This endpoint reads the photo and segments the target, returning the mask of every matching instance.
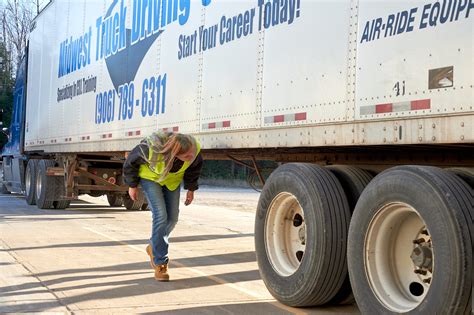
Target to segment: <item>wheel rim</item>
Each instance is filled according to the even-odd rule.
[[[380,301],[389,309],[395,312],[407,312],[414,309],[422,302],[429,290],[432,279],[434,264],[434,254],[430,235],[425,223],[417,211],[406,203],[391,203],[381,207],[369,225],[365,240],[364,257],[366,272],[372,290]]]
[[[268,258],[274,270],[281,276],[291,276],[299,267],[304,255],[306,244],[306,229],[303,209],[294,195],[286,192],[282,192],[275,197],[269,206],[268,213],[265,224],[265,245]]]
[[[36,192],[37,196],[41,196],[42,190],[42,176],[41,171],[38,171],[36,182]]]
[[[31,176],[30,171],[32,170],[28,168],[28,169],[25,175],[25,184],[26,194],[28,195],[30,194],[31,182]]]

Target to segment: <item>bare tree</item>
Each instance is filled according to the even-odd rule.
[[[27,43],[27,38],[32,20],[35,15],[31,3],[17,0],[4,0],[4,4],[2,10],[2,30],[3,40],[7,49],[12,55],[10,59],[12,62],[12,68],[16,69],[25,51]]]

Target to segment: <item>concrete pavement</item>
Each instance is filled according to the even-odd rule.
[[[196,193],[196,201],[189,207],[181,206],[180,221],[170,240],[170,273],[173,281],[166,283],[156,282],[145,251],[150,229],[150,213],[146,211],[126,211],[122,208],[110,208],[104,198],[85,198],[65,210],[40,210],[33,206],[27,206],[22,196],[0,194],[0,313],[37,312],[80,314],[97,313],[129,313],[218,314],[222,313],[243,314],[357,314],[356,306],[301,309],[287,307],[274,300],[265,287],[259,276],[253,245],[253,215],[258,195],[250,192],[219,192],[203,189]],[[242,202],[233,204],[223,202],[233,193],[242,194]]]

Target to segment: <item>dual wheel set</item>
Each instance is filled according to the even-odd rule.
[[[25,194],[27,204],[32,205],[36,204],[39,209],[64,209],[69,207],[71,200],[64,199],[65,193],[65,185],[63,176],[47,176],[47,168],[56,166],[56,162],[52,160],[41,160],[29,159],[25,172]],[[131,200],[129,196],[109,193],[107,197],[110,206],[115,207],[119,207],[123,206],[128,210],[146,210],[148,207],[144,194],[140,192],[136,201]],[[104,193],[90,194],[96,197]]]
[[[419,314],[471,314],[472,308],[474,218],[473,170],[468,168],[447,170],[425,166],[400,166],[389,169],[375,176],[365,170],[351,166],[338,166],[322,167],[310,164],[290,163],[277,168],[267,180],[259,200],[255,225],[255,246],[260,273],[270,293],[278,300],[286,305],[302,307],[306,306],[348,304],[356,301],[360,311],[364,314],[408,313]]]

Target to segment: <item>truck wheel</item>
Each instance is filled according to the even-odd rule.
[[[326,169],[315,165],[299,163],[291,163],[279,167],[271,174],[262,191],[258,204],[255,226],[255,243],[257,259],[261,275],[270,293],[282,303],[292,306],[307,306],[324,304],[330,301],[340,289],[347,274],[346,253],[347,232],[350,218],[349,206],[342,187],[335,176]]]
[[[36,181],[37,169],[38,161],[34,159],[30,159],[27,164],[25,175],[25,198],[28,205],[35,205],[36,203]]]
[[[55,190],[54,184],[57,182],[51,176],[47,176],[46,173],[48,167],[52,167],[56,164],[51,160],[40,160],[38,163],[36,181],[36,203],[38,208],[43,209],[50,209],[53,205],[54,200],[50,198],[54,195],[54,188]]]
[[[454,168],[450,168],[446,169],[446,170],[455,174],[463,180],[473,189],[474,189],[474,168],[460,167],[456,167]]]
[[[6,185],[2,182],[1,184],[0,182],[0,194],[11,194],[11,192],[7,189]]]
[[[367,171],[354,166],[338,165],[325,167],[330,170],[337,178],[341,184],[343,188],[349,204],[349,208],[352,213],[359,198],[365,188],[373,178],[374,176]],[[352,291],[349,276],[348,272],[341,288],[334,298],[328,304],[353,304],[355,301]]]
[[[473,231],[472,213],[474,205],[472,189],[455,175],[434,167],[412,166],[403,166],[390,169],[376,176],[366,188],[360,197],[353,215],[349,231],[348,262],[351,284],[360,311],[364,314],[404,313],[411,314],[464,314],[467,310],[472,292],[473,255],[472,251]]]
[[[53,208],[56,209],[65,209],[69,207],[71,202],[70,200],[60,200],[58,201],[54,201],[53,204]]]
[[[4,183],[4,174],[3,163],[1,164],[2,170],[1,168],[1,173],[0,180],[1,178],[0,185],[0,194],[11,194],[11,192],[9,191]]]
[[[142,207],[145,202],[145,198],[143,194],[144,193],[139,192],[138,195],[138,197],[136,201],[131,200],[128,194],[123,198],[123,203],[126,209],[129,210],[142,210]]]
[[[120,207],[122,206],[124,202],[123,197],[118,195],[108,194],[107,197],[108,202],[111,207]]]

